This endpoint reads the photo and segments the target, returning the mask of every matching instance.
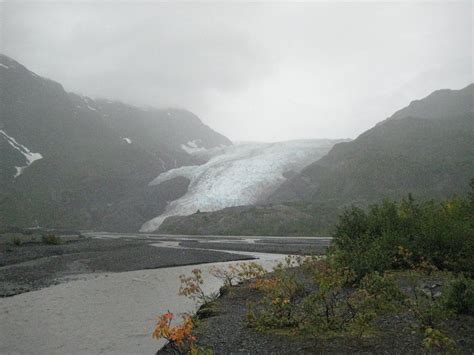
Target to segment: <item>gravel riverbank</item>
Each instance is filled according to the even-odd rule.
[[[50,245],[38,243],[29,243],[7,248],[4,244],[0,250],[0,297],[11,296],[61,283],[82,274],[120,272],[206,263],[249,259],[248,256],[213,251],[201,250],[163,248],[152,246],[147,240],[109,239],[103,239],[86,238],[57,245]]]

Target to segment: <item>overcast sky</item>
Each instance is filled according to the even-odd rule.
[[[306,138],[321,138],[354,137],[410,102],[440,88],[460,89],[473,81],[473,2],[302,2],[298,3],[282,2],[121,2],[6,2],[0,3],[1,51],[19,61],[34,72],[62,83],[66,90],[81,93],[88,96],[109,98],[143,106],[186,108],[198,114],[204,122],[233,140],[273,141]]]

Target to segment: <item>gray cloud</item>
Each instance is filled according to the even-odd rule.
[[[242,140],[276,140],[311,137],[353,137],[413,99],[445,87],[458,88],[472,82],[472,3],[385,3],[355,2],[280,3],[126,2],[57,2],[2,2],[2,51],[20,61],[39,74],[60,81],[67,90],[94,96],[113,98],[140,105],[184,107],[196,112],[205,122],[233,139]]]

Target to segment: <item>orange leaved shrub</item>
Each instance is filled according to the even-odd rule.
[[[212,302],[218,297],[218,293],[213,293],[209,295],[205,293],[201,286],[204,282],[201,269],[192,269],[192,275],[188,277],[184,275],[180,275],[180,279],[181,285],[178,294],[184,296],[188,297],[196,301],[200,302],[204,305],[207,305]]]
[[[159,339],[163,338],[168,341],[170,346],[175,350],[182,353],[187,353],[192,350],[197,339],[192,335],[193,323],[191,316],[187,315],[183,316],[183,323],[181,324],[172,326],[171,324],[174,317],[172,313],[168,312],[158,317],[156,326],[152,334],[152,338]]]

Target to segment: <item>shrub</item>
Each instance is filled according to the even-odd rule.
[[[169,346],[175,351],[179,353],[190,353],[194,347],[197,338],[192,335],[193,323],[191,316],[187,315],[183,316],[183,324],[172,326],[171,324],[174,317],[172,313],[168,312],[158,317],[156,326],[151,336],[156,339],[165,339],[169,342]]]
[[[266,271],[264,267],[259,264],[255,262],[250,262],[252,263],[243,263],[238,265],[238,268],[237,275],[241,282],[242,281],[254,279],[258,279],[262,277],[266,274]]]
[[[15,236],[14,238],[13,236],[12,243],[16,246],[21,246],[23,243],[21,238],[17,236]]]
[[[319,336],[347,333],[359,337],[369,332],[374,326],[375,319],[381,314],[395,311],[404,299],[396,285],[386,277],[375,273],[366,275],[357,285],[353,285],[357,274],[346,268],[334,268],[329,261],[317,260],[313,258],[298,262],[302,267],[297,269],[290,269],[285,265],[295,265],[288,261],[276,268],[272,277],[263,279],[256,284],[258,290],[265,293],[260,306],[250,309],[247,315],[247,324],[260,330],[289,327],[296,331]],[[305,289],[302,282],[307,284],[310,280],[309,290]]]
[[[230,287],[239,282],[242,282],[248,280],[253,280],[254,283],[261,279],[266,272],[266,270],[259,264],[255,262],[249,263],[243,263],[235,265],[229,265],[227,269],[219,267],[212,267],[210,271],[211,275],[212,275],[223,282],[225,287]]]
[[[53,234],[49,234],[47,235],[43,235],[42,238],[42,242],[46,244],[53,245],[57,245],[61,244],[62,241],[61,238]]]
[[[207,295],[203,290],[201,286],[204,282],[202,275],[202,271],[199,269],[193,269],[191,277],[187,277],[184,275],[180,275],[180,279],[181,285],[178,294],[188,297],[201,303],[207,305],[212,302],[217,298],[218,294],[214,293]]]
[[[461,276],[456,279],[450,282],[446,288],[443,293],[443,303],[446,308],[458,314],[474,314],[474,280],[470,279]]]
[[[358,284],[354,284],[357,275],[349,269],[338,269],[326,262],[321,262],[315,273],[314,280],[318,288],[302,301],[304,318],[302,328],[312,333],[321,334],[337,334],[346,333],[360,337],[372,331],[375,326],[375,321],[380,315],[395,312],[403,301],[403,296],[393,281],[377,273],[367,274]]]
[[[418,203],[410,196],[400,202],[384,201],[383,203],[370,206],[367,211],[354,207],[344,212],[340,218],[333,235],[333,242],[329,252],[330,257],[340,267],[346,267],[354,270],[359,280],[368,273],[375,272],[383,272],[393,268],[408,269],[414,265],[429,264],[435,269],[463,272],[474,276],[474,210],[471,191],[470,197],[465,199],[459,198],[448,199],[442,203],[436,203],[432,201]],[[410,254],[410,258],[400,258],[400,249],[405,250]]]
[[[346,296],[348,296],[348,290],[344,287],[353,280],[354,275],[350,270],[346,269],[335,270],[327,263],[321,263],[318,269],[315,270],[314,279],[317,289],[302,301],[303,318],[304,328],[311,331],[315,330],[316,332],[339,331],[343,329],[345,324],[353,317],[352,310],[346,300]]]
[[[367,275],[362,279],[360,283],[359,288],[365,291],[368,296],[381,301],[376,303],[380,310],[388,306],[391,310],[394,305],[402,303],[404,300],[404,296],[395,282],[386,275],[382,275],[376,272]]]
[[[450,313],[441,303],[439,300],[435,299],[430,295],[418,289],[415,294],[415,298],[407,298],[407,304],[409,309],[414,316],[422,330],[426,330],[428,328],[436,328],[441,326],[443,321],[449,317]]]
[[[264,293],[262,303],[265,307],[260,313],[257,319],[257,324],[264,327],[275,328],[294,327],[300,322],[297,315],[298,309],[297,305],[298,299],[302,298],[305,294],[303,286],[296,280],[295,273],[288,271],[280,273],[276,272],[276,276],[271,278],[258,280],[254,285],[255,288]]]
[[[455,342],[449,337],[439,330],[427,326],[424,333],[423,346],[429,350],[440,351],[453,351],[455,348]]]
[[[247,318],[248,325],[255,326],[260,329],[295,327],[299,322],[297,301],[306,295],[305,289],[298,278],[298,274],[296,270],[289,270],[292,268],[303,265],[305,259],[301,257],[294,257],[290,256],[286,258],[284,263],[280,263],[274,268],[273,275],[265,278],[260,275],[250,284],[250,287],[262,292],[264,296],[261,302],[264,308],[260,308],[259,312],[249,311]]]
[[[212,267],[210,271],[211,275],[222,281],[225,287],[231,287],[236,283],[239,281],[239,271],[237,267],[233,265],[229,265],[227,269],[219,267]]]
[[[427,286],[424,282],[425,277],[433,272],[431,264],[422,262],[420,265],[413,265],[406,275],[408,283],[409,293],[406,297],[404,302],[405,308],[412,314],[424,336],[422,345],[429,350],[440,351],[450,351],[454,350],[456,345],[454,341],[440,329],[445,326],[445,320],[449,318],[453,312],[444,305],[442,300],[439,296],[439,293],[435,291],[433,287]]]

